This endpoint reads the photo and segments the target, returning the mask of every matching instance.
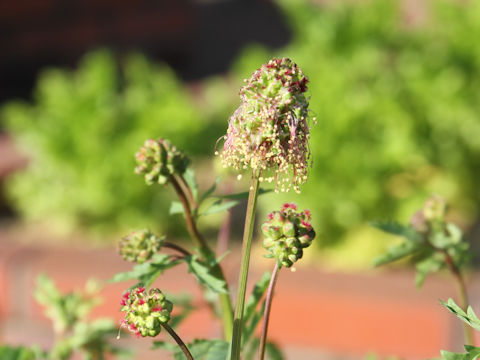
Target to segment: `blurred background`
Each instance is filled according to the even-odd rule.
[[[310,108],[318,123],[312,128],[311,147],[314,163],[309,180],[300,194],[264,195],[260,200],[260,218],[287,200],[311,210],[317,235],[316,248],[306,253],[305,272],[321,271],[338,295],[338,284],[356,288],[363,281],[369,292],[389,293],[372,285],[378,282],[392,290],[408,281],[397,273],[387,281],[370,272],[372,259],[394,241],[368,226],[370,220],[395,219],[406,223],[431,193],[445,196],[451,207],[448,217],[462,227],[474,250],[479,249],[480,205],[480,7],[480,1],[350,0],[335,1],[303,0],[144,0],[140,1],[112,0],[21,0],[0,3],[0,149],[1,267],[5,286],[24,286],[25,293],[44,256],[59,251],[75,253],[110,250],[119,237],[135,227],[147,227],[182,238],[181,219],[166,216],[173,195],[167,189],[148,187],[133,173],[135,152],[146,138],[166,137],[192,157],[200,185],[206,188],[215,180],[214,170],[220,172],[225,180],[218,192],[241,191],[247,185],[222,169],[217,159],[211,164],[216,141],[225,133],[229,116],[239,104],[238,90],[254,70],[274,56],[292,58],[309,78]],[[441,347],[457,346],[457,341],[445,324],[451,319],[435,308],[437,299],[452,290],[441,280],[421,294],[411,290],[423,308],[429,300],[436,311],[432,316],[446,326],[429,348],[406,351],[405,333],[392,333],[392,347],[377,345],[375,334],[353,349],[341,342],[314,339],[297,347],[310,349],[298,358],[319,359],[320,353],[337,354],[335,358],[360,358],[369,351],[414,358],[436,355]],[[22,315],[18,303],[13,311],[9,295],[4,295],[0,321]],[[201,226],[215,239],[215,228],[223,222],[225,215],[205,219]],[[232,242],[240,235],[243,209],[233,210]],[[365,331],[346,323],[343,332],[352,330],[352,337]],[[24,284],[11,277],[21,273]],[[62,267],[49,265],[53,273]],[[83,277],[69,274],[71,280]],[[361,281],[354,274],[365,274]]]

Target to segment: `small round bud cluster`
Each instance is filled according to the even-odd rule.
[[[224,137],[224,148],[222,160],[225,167],[230,166],[238,170],[247,168],[267,170],[273,170],[274,176],[259,179],[263,181],[276,182],[276,190],[287,191],[292,187],[299,193],[299,186],[307,180],[308,170],[311,164],[308,142],[309,138],[309,119],[308,100],[305,95],[308,81],[299,67],[288,58],[278,59],[274,58],[253,73],[250,79],[246,80],[246,85],[240,89],[241,104],[230,118],[227,133]]]
[[[138,287],[126,292],[122,295],[121,305],[122,305],[121,311],[126,312],[124,320],[123,319],[120,325],[138,336],[146,337],[147,336],[154,337],[160,333],[161,329],[161,324],[165,324],[170,320],[170,316],[173,306],[171,302],[166,299],[164,294],[158,289],[152,289],[148,292],[142,287]]]
[[[447,204],[444,198],[437,195],[434,195],[427,199],[422,209],[416,212],[412,217],[410,221],[410,225],[416,230],[420,233],[426,233],[433,227],[441,225],[445,223],[445,217],[447,208]]]
[[[189,161],[182,151],[178,150],[175,146],[171,145],[169,141],[164,139],[152,140],[154,139],[148,139],[136,154],[137,165],[135,169],[135,173],[144,175],[146,183],[150,185],[154,183],[165,184],[169,182],[171,176],[175,174],[182,175],[185,171],[188,165]]]
[[[285,203],[281,211],[274,211],[268,215],[269,220],[262,225],[262,232],[265,237],[263,244],[264,248],[271,252],[265,257],[275,258],[279,264],[286,267],[290,267],[299,259],[303,257],[303,249],[310,246],[315,236],[315,232],[310,222],[311,218],[309,209],[302,212],[297,212],[297,206],[291,203]]]
[[[140,264],[150,259],[154,254],[160,250],[164,241],[164,237],[160,238],[147,229],[133,231],[128,235],[122,238],[118,246],[118,252],[124,259],[131,262],[135,262]]]

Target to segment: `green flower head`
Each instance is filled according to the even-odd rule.
[[[162,246],[164,239],[164,237],[159,238],[148,229],[139,230],[133,231],[128,235],[122,238],[118,246],[118,251],[124,259],[131,262],[135,262],[140,264],[150,259],[155,253],[159,251]]]
[[[189,163],[189,159],[185,156],[183,152],[179,150],[167,140],[163,139],[154,140],[152,139],[148,139],[136,154],[136,159],[137,165],[135,169],[135,173],[144,175],[146,183],[150,185],[154,183],[166,184],[170,181],[170,177],[175,174],[179,175],[183,175]]]
[[[290,267],[303,256],[303,249],[309,247],[315,237],[315,232],[311,224],[311,218],[310,211],[297,212],[296,204],[290,203],[283,204],[282,211],[274,211],[268,215],[269,220],[262,225],[261,229],[265,238],[263,244],[264,248],[268,250],[269,254],[265,257],[275,258],[279,264],[286,267]]]
[[[137,287],[133,289],[125,292],[122,296],[121,304],[122,306],[121,311],[125,312],[125,316],[120,325],[138,336],[144,337],[148,336],[153,337],[157,336],[161,331],[161,325],[167,323],[170,319],[173,304],[165,298],[165,295],[158,289],[151,289],[148,293],[144,287]]]
[[[248,168],[266,170],[271,170],[274,175],[259,180],[276,181],[276,190],[287,191],[292,187],[298,192],[300,184],[306,181],[311,162],[308,142],[309,138],[309,120],[308,99],[305,95],[308,81],[299,67],[288,58],[278,59],[274,58],[253,73],[250,79],[246,80],[246,85],[240,89],[241,104],[230,118],[227,133],[224,137],[224,148],[222,159],[224,167],[230,166],[238,170]]]

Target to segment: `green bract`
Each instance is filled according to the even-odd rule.
[[[182,151],[178,150],[175,146],[171,145],[169,141],[164,139],[152,140],[154,139],[148,139],[136,154],[137,167],[135,169],[135,173],[144,175],[146,183],[150,185],[154,183],[165,184],[169,182],[171,176],[175,174],[179,175],[183,175],[188,165],[189,161]]]
[[[246,85],[240,89],[241,104],[230,118],[224,145],[223,160],[224,166],[231,166],[236,169],[248,168],[265,170],[272,169],[275,175],[264,179],[270,181],[276,180],[278,190],[288,191],[292,185],[296,191],[300,191],[298,186],[306,181],[308,169],[310,165],[310,152],[308,148],[309,131],[308,118],[309,120],[308,100],[305,96],[308,80],[303,74],[302,70],[288,58],[278,59],[274,58],[253,73],[250,79],[246,80]]]
[[[137,287],[123,294],[121,302],[122,307],[121,311],[126,312],[124,320],[122,322],[122,326],[138,336],[146,337],[147,336],[154,337],[160,333],[161,329],[161,324],[166,324],[170,319],[170,314],[174,305],[164,297],[166,296],[158,289],[152,289],[147,293],[144,287]]]
[[[151,258],[161,247],[164,240],[164,237],[159,238],[149,230],[145,229],[133,231],[128,235],[122,238],[119,244],[118,251],[123,258],[128,261],[135,262],[140,264]]]
[[[279,264],[286,267],[290,267],[299,259],[303,256],[303,248],[310,246],[315,236],[315,232],[310,222],[310,213],[307,209],[303,212],[296,212],[297,207],[294,204],[288,203],[283,205],[282,210],[273,212],[268,215],[269,220],[262,225],[262,232],[265,237],[263,245],[270,253],[266,256],[276,258]]]

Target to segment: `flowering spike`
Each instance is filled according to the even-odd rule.
[[[271,60],[253,73],[250,79],[246,80],[246,85],[240,89],[241,104],[231,117],[225,138],[223,156],[223,165],[232,167],[238,170],[250,167],[254,169],[273,170],[277,188],[287,191],[292,187],[299,192],[298,186],[306,181],[308,170],[311,164],[308,142],[309,138],[309,119],[308,100],[305,95],[307,80],[300,68],[288,58],[276,59]]]
[[[161,330],[161,325],[166,323],[170,320],[170,316],[173,306],[171,302],[167,300],[159,289],[152,289],[147,293],[144,288],[138,287],[133,291],[129,292],[129,296],[126,300],[126,305],[120,310],[126,312],[124,320],[121,323],[121,327],[125,328],[139,337],[144,337],[149,336],[153,337],[159,334]]]
[[[167,140],[163,139],[154,140],[152,139],[148,139],[136,154],[137,165],[135,169],[135,173],[144,175],[145,180],[148,185],[155,183],[166,184],[170,181],[170,177],[175,174],[183,175],[189,163],[189,159],[185,156],[183,152],[179,150]]]
[[[128,261],[135,262],[140,264],[151,258],[161,247],[164,241],[164,237],[159,238],[149,230],[144,229],[131,232],[130,234],[122,238],[120,242],[119,241],[118,251],[123,258]],[[126,295],[128,299],[128,291]],[[146,290],[143,288],[138,288],[141,289]]]
[[[262,232],[265,237],[263,245],[269,252],[268,257],[276,258],[279,264],[286,267],[290,267],[299,259],[303,257],[303,249],[310,246],[315,236],[315,232],[310,222],[310,211],[297,212],[297,208],[295,204],[289,203],[283,204],[282,211],[275,211],[269,214],[269,220],[262,225]]]

